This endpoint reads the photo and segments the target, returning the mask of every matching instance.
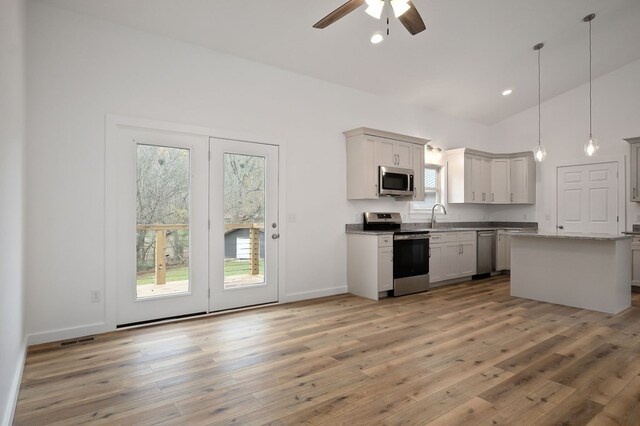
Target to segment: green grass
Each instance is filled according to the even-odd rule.
[[[250,266],[249,261],[231,260],[225,260],[225,276],[248,274]],[[180,268],[168,269],[166,277],[167,282],[188,280],[188,267],[182,267]],[[138,275],[137,280],[137,285],[150,284],[155,283],[155,273],[152,271]],[[264,274],[264,259],[260,258],[260,274]]]

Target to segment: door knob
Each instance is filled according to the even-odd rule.
[[[564,226],[563,225],[559,225],[557,228],[562,230],[563,228],[564,230]]]
[[[274,240],[279,238],[280,237],[279,234],[272,234],[272,239],[274,239]]]

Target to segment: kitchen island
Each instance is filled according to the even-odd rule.
[[[541,301],[615,314],[631,306],[631,237],[626,235],[608,234],[547,233],[543,232],[529,233],[525,232],[513,235],[511,243],[511,295]]]

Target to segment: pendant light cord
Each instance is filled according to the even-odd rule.
[[[593,115],[591,103],[592,103],[591,75],[591,21],[589,21],[589,139],[593,139],[593,129],[592,127]]]
[[[538,109],[539,123],[538,127],[539,133],[539,147],[541,144],[541,55],[540,49],[538,49]]]

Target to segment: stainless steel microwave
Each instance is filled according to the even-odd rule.
[[[395,196],[399,197],[406,196],[414,196],[414,171],[411,169],[396,168],[383,166],[379,166],[379,195],[386,196]]]

